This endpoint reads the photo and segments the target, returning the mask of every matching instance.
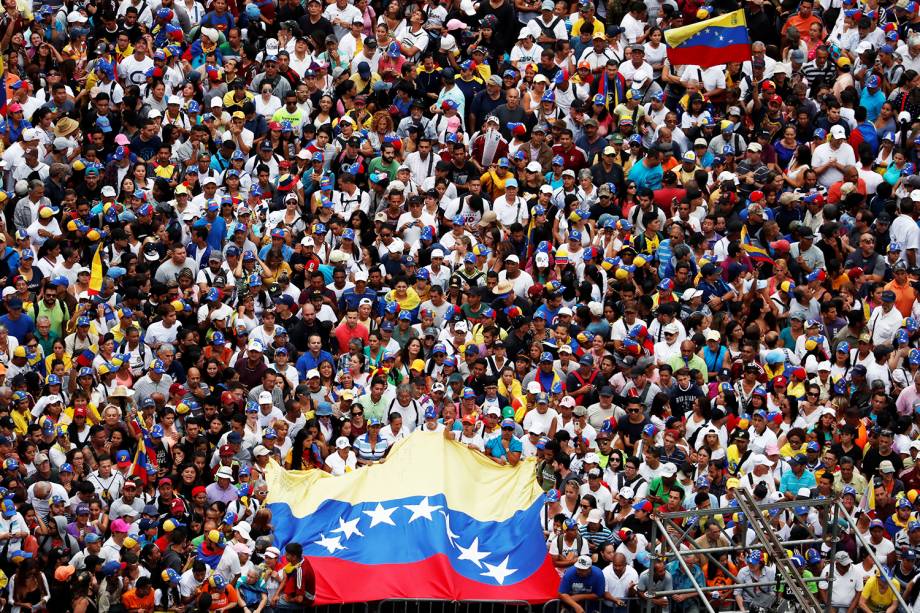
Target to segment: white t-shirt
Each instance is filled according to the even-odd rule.
[[[920,248],[920,228],[917,224],[910,216],[902,214],[896,217],[889,230],[891,241],[900,243],[902,248],[900,259],[906,261],[908,250]]]
[[[838,569],[835,575],[831,595],[831,603],[833,607],[848,607],[857,594],[861,592],[863,588],[864,578],[857,570],[858,565],[852,564],[846,573],[840,573]],[[822,571],[821,575],[822,579],[828,577],[830,569],[830,564],[827,564]],[[827,583],[819,583],[819,589],[827,589]]]
[[[146,72],[154,66],[153,59],[146,55],[142,60],[138,60],[132,55],[123,59],[118,65],[119,76],[132,84],[140,86],[146,84]]]
[[[570,543],[566,542],[564,536],[562,539],[562,552],[559,551],[559,539],[557,535],[550,536],[548,552],[552,556],[562,555],[560,556],[565,557],[572,553],[576,553],[576,556],[585,555],[589,555],[589,545],[587,539],[580,539],[577,537]],[[579,540],[581,540],[581,551],[576,551]]]
[[[645,31],[645,23],[636,19],[631,14],[627,13],[623,18],[620,25],[624,30],[623,35],[630,44],[635,43],[639,37],[643,35]]]
[[[471,437],[464,436],[461,430],[453,430],[451,433],[456,440],[465,445],[470,445],[476,448],[480,451],[484,452],[484,442],[482,436],[478,433],[477,433]]]
[[[647,550],[648,542],[646,537],[640,533],[633,533],[633,537],[636,541],[636,548],[635,552],[629,550],[625,543],[621,543],[616,550],[617,553],[621,553],[626,557],[628,566],[632,566],[636,556],[639,552]]]
[[[880,560],[886,560],[889,554],[893,553],[895,549],[893,542],[887,538],[883,538],[881,542],[877,544],[872,543],[871,539],[867,539],[868,544],[874,550],[876,557]]]
[[[546,412],[541,414],[536,410],[529,411],[523,419],[522,426],[525,432],[533,431],[541,431],[544,435],[549,433],[551,424],[558,418],[559,414],[555,409],[548,408]]]
[[[331,469],[331,474],[335,476],[342,475],[351,470],[355,470],[357,465],[356,462],[356,456],[353,451],[349,451],[347,458],[343,459],[336,451],[330,453],[325,462]]]
[[[228,546],[224,550],[217,566],[215,572],[223,576],[229,582],[234,581],[241,572],[241,566],[239,556],[233,547]]]
[[[818,146],[813,153],[812,162],[812,167],[816,168],[825,164],[832,160],[835,160],[844,166],[855,165],[856,159],[852,148],[848,143],[844,142],[836,150],[832,149],[830,143],[824,143]],[[827,169],[818,176],[819,183],[825,187],[829,187],[834,183],[843,179],[842,172],[832,167]]]
[[[605,567],[602,572],[605,579],[605,591],[615,598],[626,599],[629,594],[629,588],[638,583],[638,574],[634,567],[630,565],[626,566],[622,576],[617,576],[614,571],[612,564]]]
[[[590,495],[594,497],[597,502],[598,508],[604,511],[605,513],[613,509],[613,498],[609,489],[602,485],[597,491],[591,490],[589,483],[584,483],[580,489],[580,496]]]

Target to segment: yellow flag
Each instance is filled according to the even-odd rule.
[[[103,272],[101,258],[101,252],[102,244],[101,240],[94,254],[91,266],[91,274],[88,291],[88,294],[93,295],[97,295],[101,289],[103,278]]]

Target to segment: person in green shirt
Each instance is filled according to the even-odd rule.
[[[473,288],[467,295],[467,302],[460,307],[466,319],[473,322],[477,322],[481,319],[483,313],[488,306],[481,301],[484,294],[492,294],[489,288],[482,288]]]
[[[701,374],[704,384],[708,383],[708,369],[704,360],[696,353],[697,349],[696,345],[691,339],[686,339],[681,342],[679,354],[673,356],[668,362],[674,373],[685,367],[691,370],[697,370]]]
[[[286,121],[289,122],[294,132],[299,133],[301,129],[301,125],[303,120],[303,111],[297,106],[297,97],[295,91],[289,91],[284,98],[284,106],[276,111],[272,116],[271,121],[282,123]]]
[[[654,477],[649,484],[647,498],[653,505],[655,510],[664,505],[667,504],[671,490],[675,488],[684,491],[682,486],[677,482],[676,477],[677,467],[671,463],[663,463],[658,477]]]
[[[52,330],[52,323],[50,319],[47,315],[40,315],[36,320],[36,326],[35,337],[43,351],[43,355],[51,355],[54,342],[61,337],[57,333]]]
[[[56,277],[49,283],[54,287],[48,287],[43,294],[42,299],[33,303],[33,319],[37,322],[40,317],[47,317],[50,321],[50,332],[55,335],[54,338],[63,337],[65,324],[70,318],[69,309],[63,298],[58,298],[58,286],[66,288],[67,279],[63,277]],[[50,355],[50,346],[54,339],[48,341],[49,347],[45,348],[45,355]]]
[[[376,172],[386,173],[389,181],[394,180],[400,164],[395,160],[395,150],[392,143],[384,143],[381,148],[380,156],[371,160],[368,169],[368,175],[372,175]]]
[[[356,402],[364,409],[365,417],[368,421],[372,419],[382,420],[391,399],[385,394],[386,388],[386,383],[384,378],[378,376],[372,380],[370,388],[370,393],[360,397]]]

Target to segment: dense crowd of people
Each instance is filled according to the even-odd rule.
[[[545,534],[563,605],[571,610],[695,612],[706,608],[699,595],[655,596],[659,591],[705,585],[714,610],[773,611],[786,596],[772,560],[757,548],[743,513],[679,518],[678,546],[716,552],[669,558],[651,519],[656,513],[735,506],[739,487],[759,501],[837,498],[857,519],[834,526],[827,509],[804,506],[768,514],[780,538],[815,542],[788,549],[793,562],[810,581],[811,592],[838,613],[896,611],[896,591],[916,610],[920,520],[920,225],[920,6],[911,0],[723,1],[386,0],[95,0],[4,0],[0,20],[3,79],[0,244],[0,593],[9,612],[150,613],[154,611],[295,611],[310,605],[315,587],[302,543],[275,543],[264,472],[267,463],[339,476],[383,461],[394,443],[418,430],[440,433],[505,466],[533,458],[534,477],[546,494]],[[750,35],[751,59],[714,66],[672,65],[663,32],[742,9]],[[879,573],[864,547],[869,546],[885,566]]]

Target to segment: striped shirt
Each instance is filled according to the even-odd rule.
[[[580,527],[580,534],[584,540],[598,549],[608,542],[613,542],[613,535],[610,529],[603,526],[598,531],[589,531],[586,525]]]

